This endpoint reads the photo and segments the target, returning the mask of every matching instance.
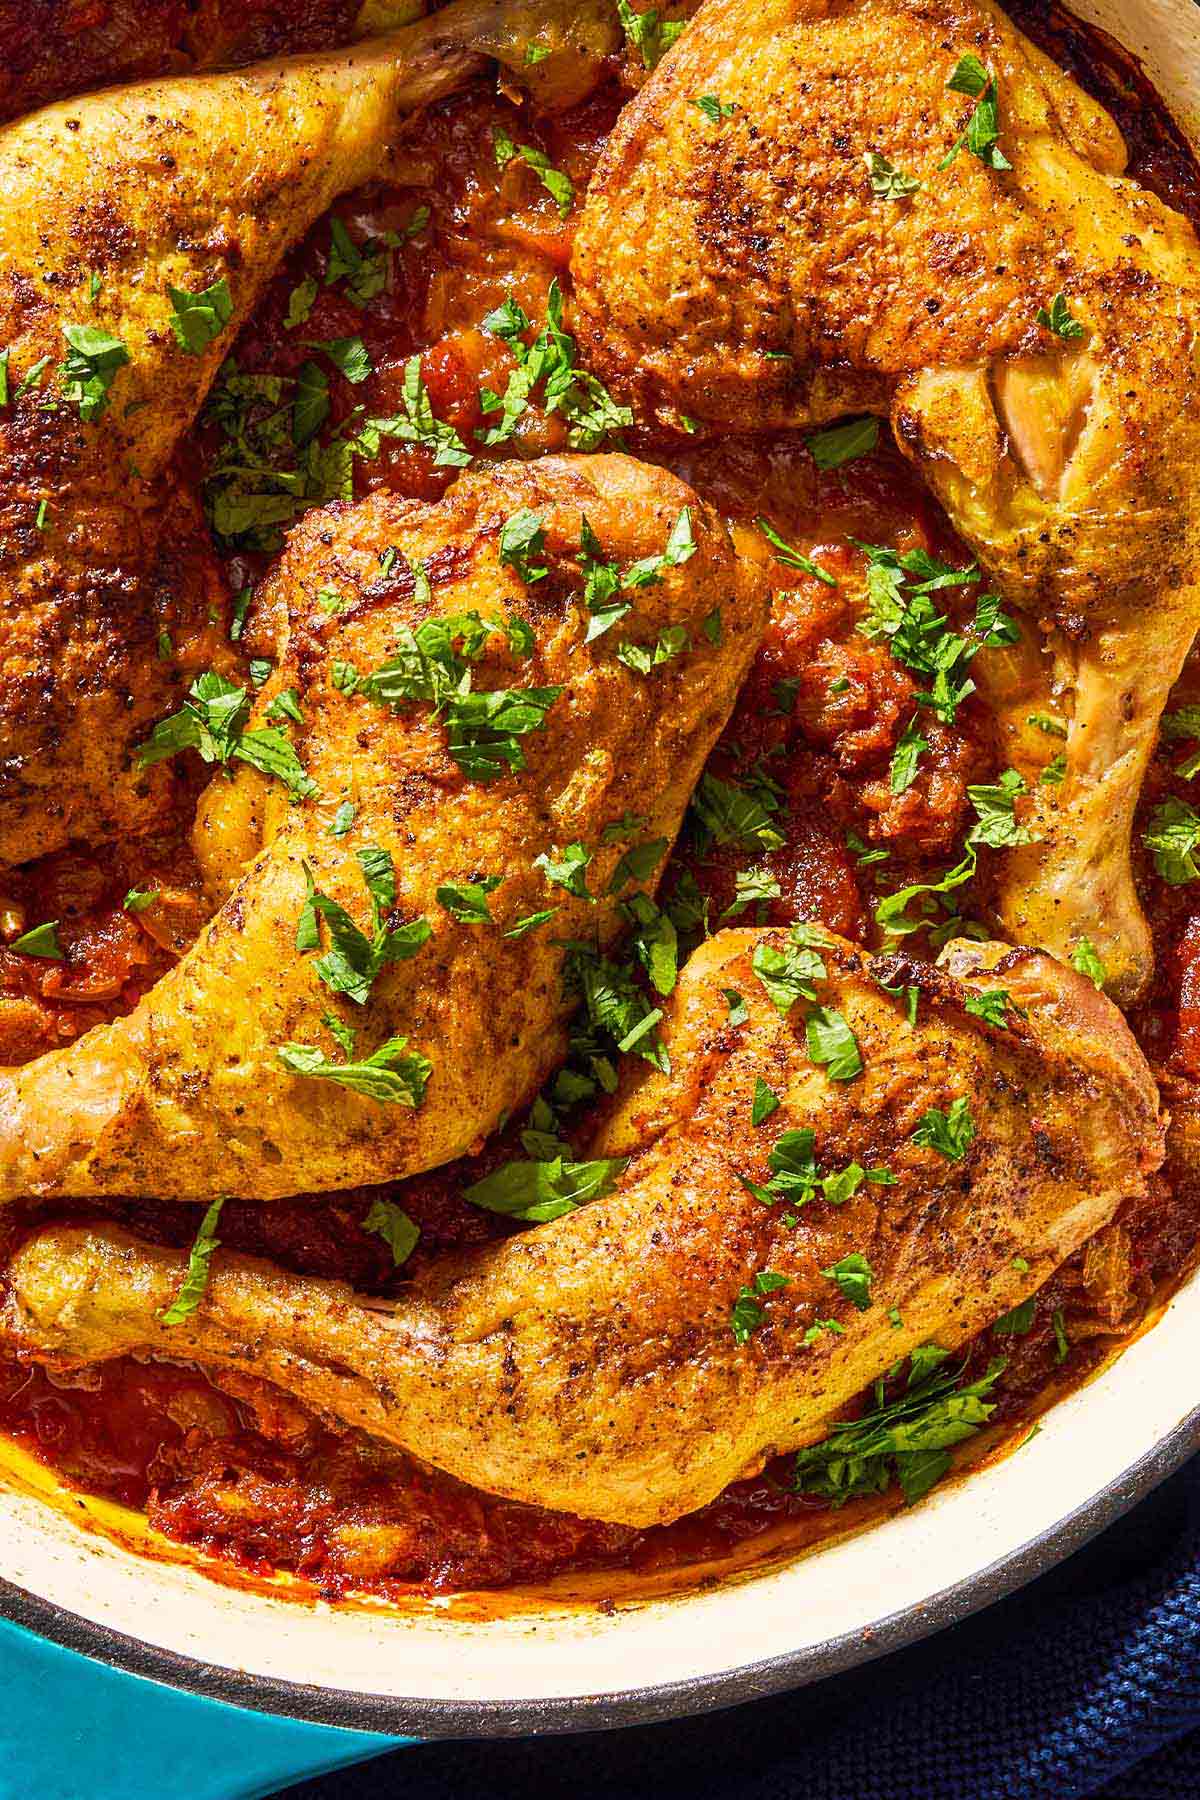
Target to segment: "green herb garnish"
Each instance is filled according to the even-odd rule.
[[[222,277],[196,295],[168,285],[167,293],[172,305],[171,325],[180,348],[191,355],[200,356],[218,336],[232,318],[233,306],[226,278]]]
[[[169,1326],[181,1324],[197,1310],[208,1285],[212,1255],[219,1246],[216,1229],[226,1197],[221,1195],[211,1203],[206,1211],[189,1253],[187,1270],[176,1298],[160,1315],[162,1324]]]
[[[394,1268],[403,1266],[415,1248],[420,1236],[419,1228],[401,1206],[394,1202],[376,1198],[362,1222],[363,1229],[381,1237],[391,1250]]]

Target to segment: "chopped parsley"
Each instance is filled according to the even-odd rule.
[[[277,1059],[290,1073],[303,1077],[329,1080],[382,1104],[401,1104],[415,1109],[421,1104],[433,1065],[419,1052],[406,1053],[407,1037],[390,1038],[364,1059],[354,1060],[353,1034],[343,1027],[344,1037],[335,1033],[346,1057],[344,1062],[334,1063],[316,1046],[288,1043],[276,1048]]]
[[[1060,752],[1040,772],[1039,781],[1045,785],[1060,785],[1064,782],[1066,775],[1066,752]]]
[[[965,1010],[969,1015],[980,1018],[986,1023],[1007,1030],[1009,1023],[1008,1014],[1012,1012],[1020,1015],[1023,1010],[1014,1004],[1009,993],[1002,989],[968,992],[965,999]]]
[[[853,1497],[882,1493],[897,1479],[909,1505],[922,1497],[951,1468],[950,1448],[975,1434],[991,1416],[995,1405],[985,1399],[1006,1366],[1004,1358],[993,1360],[984,1375],[973,1383],[962,1385],[963,1370],[945,1371],[949,1352],[929,1343],[914,1351],[904,1391],[896,1400],[885,1402],[885,1377],[878,1378],[874,1388],[875,1406],[856,1419],[837,1422],[825,1439],[798,1452],[793,1470],[796,1491],[821,1497],[837,1508]],[[894,1380],[903,1364],[897,1363],[887,1374]]]
[[[168,285],[167,293],[172,305],[171,325],[180,348],[190,355],[199,356],[212,344],[232,318],[233,306],[226,278],[222,277],[196,295]]]
[[[815,1343],[824,1334],[845,1335],[845,1328],[840,1322],[831,1319],[817,1319],[805,1330],[802,1340],[803,1344],[808,1347]]]
[[[757,1077],[751,1111],[751,1124],[756,1128],[779,1109],[781,1103],[778,1096],[761,1077]]]
[[[355,453],[369,458],[377,455],[384,437],[421,446],[433,452],[434,467],[465,468],[471,463],[472,455],[452,425],[436,418],[422,374],[420,354],[415,354],[406,361],[401,394],[403,412],[389,417],[370,417],[361,427],[351,446]]]
[[[35,926],[18,937],[7,946],[10,950],[38,958],[61,961],[65,959],[58,935],[59,920],[52,920]]]
[[[851,1301],[857,1310],[865,1312],[871,1305],[870,1285],[873,1279],[873,1270],[867,1257],[859,1252],[852,1252],[821,1272],[824,1277],[836,1283],[843,1297]]]
[[[327,356],[350,384],[357,385],[366,380],[373,371],[373,364],[363,339],[359,335],[331,340],[305,340],[305,347],[318,350]]]
[[[678,625],[666,628],[652,645],[646,645],[624,640],[616,646],[616,658],[633,672],[644,675],[651,673],[653,669],[673,660],[685,651],[689,644],[689,635],[685,626]]]
[[[681,566],[691,559],[697,548],[693,533],[691,509],[685,506],[680,512],[669,534],[663,552],[636,561],[627,568],[621,578],[621,586],[626,589],[634,589],[659,584],[668,569]]]
[[[1165,740],[1190,739],[1200,744],[1200,705],[1193,704],[1164,714],[1160,722],[1160,733]],[[1174,772],[1185,779],[1190,779],[1200,772],[1200,747],[1177,766]]]
[[[381,1237],[391,1251],[394,1267],[400,1267],[406,1262],[415,1248],[420,1236],[419,1228],[399,1204],[385,1199],[375,1199],[362,1222],[363,1229]]]
[[[1049,735],[1062,739],[1066,739],[1068,735],[1068,726],[1065,721],[1052,715],[1041,713],[1034,713],[1027,716],[1026,723]],[[1196,735],[1200,736],[1200,729]]]
[[[961,1096],[953,1101],[947,1111],[936,1108],[927,1108],[912,1135],[913,1144],[934,1149],[950,1161],[962,1161],[977,1133],[967,1097]]]
[[[944,907],[950,904],[943,898],[972,878],[977,868],[977,857],[973,846],[968,845],[964,858],[937,881],[912,884],[882,899],[875,909],[875,921],[885,936],[893,938],[902,937],[926,928],[935,912],[934,898],[940,899]],[[921,914],[913,914],[909,909],[916,900],[921,904]]]
[[[657,1029],[663,1016],[661,1007],[653,1007],[635,981],[632,965],[616,963],[586,944],[571,945],[564,966],[564,982],[568,993],[580,995],[590,1028],[610,1040],[621,1053],[632,1051],[666,1074],[671,1066]]]
[[[95,326],[68,324],[61,329],[71,352],[61,366],[60,374],[65,398],[78,406],[81,418],[89,423],[98,420],[109,406],[109,391],[118,371],[130,361],[129,351],[124,342]],[[45,366],[48,358],[30,370],[17,391],[18,398],[31,383],[31,378]]]
[[[735,990],[729,989],[722,990],[728,1009],[728,1023],[732,1026],[738,1026],[746,1023],[748,1018],[748,1010],[742,995]]]
[[[920,757],[929,747],[929,740],[921,733],[918,721],[919,715],[915,715],[902,732],[892,758],[889,770],[889,783],[892,793],[898,795],[907,791],[917,779]]]
[[[1072,953],[1072,964],[1076,971],[1090,979],[1098,990],[1103,990],[1107,970],[1089,938],[1083,935],[1078,940]]]
[[[506,1162],[487,1176],[463,1190],[463,1199],[484,1209],[528,1222],[544,1223],[568,1214],[590,1201],[610,1193],[629,1160],[625,1158],[573,1162],[556,1155],[547,1159],[517,1160]]]
[[[644,67],[648,70],[654,69],[664,55],[678,39],[686,27],[687,21],[663,21],[657,8],[648,8],[639,12],[626,0],[617,0],[617,12],[628,43],[640,53]]]
[[[133,887],[128,890],[122,903],[124,910],[136,915],[148,909],[159,897],[160,890],[156,888],[144,889]]]
[[[574,186],[569,177],[554,167],[546,153],[528,144],[517,144],[501,126],[493,126],[494,155],[497,167],[502,173],[514,159],[519,159],[535,172],[540,182],[555,203],[561,219],[565,220],[571,212],[574,202]]]
[[[607,891],[610,895],[618,893],[630,883],[644,883],[650,880],[664,853],[669,848],[667,839],[652,839],[632,846],[622,854],[614,868]],[[602,837],[602,841],[613,841],[609,837],[612,828],[608,827]],[[645,821],[636,821],[634,829]]]
[[[762,1270],[755,1274],[751,1284],[742,1286],[731,1310],[730,1324],[735,1343],[742,1346],[765,1323],[766,1314],[760,1298],[788,1286],[790,1278],[774,1271]]]
[[[562,888],[577,898],[592,899],[587,884],[586,872],[591,860],[591,853],[579,842],[573,842],[560,852],[556,847],[549,852],[544,852],[534,859],[534,867],[542,869],[548,882]]]
[[[387,286],[391,252],[403,239],[395,234],[385,233],[380,241],[370,240],[361,247],[352,239],[343,220],[335,216],[330,220],[330,247],[326,262],[324,277],[326,287],[342,282],[342,291],[352,304],[361,309]],[[428,208],[419,209],[403,236],[414,236],[413,223],[423,213],[418,230],[428,222]]]
[[[836,578],[810,558],[787,543],[764,516],[758,516],[755,522],[759,530],[775,550],[776,560],[786,567],[797,569],[817,579],[827,586],[834,587],[838,585]]]
[[[713,124],[719,124],[737,111],[736,103],[724,103],[715,95],[707,94],[692,99],[690,103],[695,107]]]
[[[395,905],[395,878],[391,854],[378,846],[362,847],[355,853],[371,903],[371,934],[368,938],[340,904],[316,888],[306,864],[307,892],[297,929],[296,948],[302,953],[320,948],[319,919],[324,919],[329,932],[330,948],[314,965],[316,975],[332,992],[342,994],[359,1005],[367,1004],[374,981],[385,966],[412,958],[429,939],[432,927],[422,916],[394,930],[387,925],[386,916]]]
[[[1200,843],[1200,816],[1190,804],[1170,797],[1154,809],[1142,841],[1151,852],[1157,872],[1169,885],[1182,885],[1200,878],[1195,853]]]
[[[197,1310],[207,1288],[212,1257],[220,1242],[216,1235],[217,1226],[226,1196],[220,1196],[211,1203],[205,1213],[189,1253],[187,1270],[176,1298],[160,1315],[161,1322],[169,1327],[181,1324]]]
[[[812,947],[794,937],[782,950],[767,942],[757,944],[752,957],[752,968],[782,1018],[786,1019],[797,1001],[816,1003],[815,982],[826,978],[828,971],[823,960]]]
[[[995,1335],[1026,1336],[1032,1328],[1036,1311],[1036,1296],[1030,1296],[1024,1301],[995,1320],[992,1329]]]
[[[545,530],[540,516],[527,508],[522,508],[508,518],[502,527],[499,539],[499,559],[502,565],[512,567],[525,583],[533,583],[545,578],[550,572],[545,564],[535,563],[533,559],[545,553]]]
[[[517,362],[503,397],[486,390],[480,397],[485,413],[500,412],[500,422],[476,434],[485,445],[501,442],[511,436],[535,386],[544,381],[544,407],[548,414],[559,413],[568,422],[568,447],[588,452],[599,448],[608,436],[633,425],[632,409],[617,404],[600,381],[575,365],[576,342],[563,328],[563,297],[556,278],[548,289],[546,321],[529,346],[523,341],[533,324],[511,295],[482,321],[484,329],[504,342]]]
[[[765,784],[757,784],[753,790],[725,781],[705,771],[692,795],[690,816],[703,846],[710,842],[722,845],[735,843],[750,848],[769,850],[782,847],[784,839],[771,823],[771,818],[779,810],[779,802],[774,792]]]
[[[864,1181],[877,1186],[897,1186],[897,1179],[885,1166],[865,1168],[855,1160],[837,1170],[819,1173],[814,1153],[815,1135],[810,1127],[783,1132],[770,1151],[768,1161],[771,1177],[765,1185],[757,1184],[738,1174],[739,1183],[762,1204],[771,1207],[783,1198],[790,1208],[799,1208],[811,1202],[819,1189],[830,1205],[843,1205],[856,1194]]]
[[[189,690],[189,698],[181,711],[158,723],[147,740],[133,749],[134,759],[143,768],[188,748],[195,748],[206,763],[227,763],[233,758],[244,760],[265,774],[280,780],[295,801],[315,795],[319,789],[304,771],[293,745],[280,729],[270,726],[247,730],[245,724],[250,709],[246,689],[211,671],[196,678]]]
[[[995,848],[1018,846],[1034,841],[1032,832],[1017,823],[1015,812],[1015,800],[1026,791],[1023,778],[1014,769],[1006,769],[994,785],[968,785],[967,795],[978,815],[978,821],[968,835],[968,845],[982,844]]]
[[[884,862],[890,859],[890,851],[881,847],[872,847],[854,830],[847,828],[844,834],[844,842],[855,858],[856,865],[861,869]]]
[[[554,907],[530,914],[515,922],[513,926],[502,934],[505,939],[518,939],[552,919],[558,909]]]
[[[757,908],[774,899],[781,898],[782,891],[778,880],[768,867],[737,871],[735,878],[735,898],[725,909],[721,916],[722,920],[738,917],[752,905]]]
[[[984,595],[978,600],[971,638],[949,629],[947,615],[938,611],[932,596],[943,590],[979,581],[977,565],[957,571],[922,549],[901,553],[889,547],[851,540],[867,559],[867,607],[857,629],[872,641],[887,640],[894,658],[915,673],[930,678],[930,689],[917,695],[920,704],[928,706],[943,723],[954,724],[958,705],[974,691],[974,682],[966,675],[968,666],[980,649],[1016,642],[1016,625],[1000,610],[998,596]]]
[[[899,168],[880,152],[872,151],[864,154],[871,189],[875,197],[897,201],[907,199],[921,187],[922,183]]]
[[[678,967],[678,940],[676,928],[669,914],[659,909],[646,893],[638,892],[619,904],[619,912],[633,928],[631,942],[634,953],[646,971],[655,990],[661,997],[666,997],[675,989]]]
[[[1084,335],[1084,326],[1071,315],[1064,295],[1060,292],[1054,296],[1049,309],[1042,307],[1038,309],[1036,316],[1037,323],[1059,338],[1067,341],[1080,338]]]
[[[315,363],[305,363],[294,380],[267,374],[243,374],[232,357],[226,359],[205,409],[204,419],[219,433],[220,443],[205,472],[205,499],[210,521],[217,536],[242,548],[272,552],[281,546],[283,528],[313,503],[353,498],[353,448],[338,431],[329,443],[319,443],[314,434],[326,415],[329,382]]]
[[[1066,1359],[1069,1353],[1070,1343],[1066,1327],[1064,1314],[1062,1308],[1056,1308],[1052,1315],[1052,1327],[1054,1332],[1056,1348],[1055,1361],[1057,1365],[1061,1365]]]
[[[18,384],[13,394],[14,401],[19,399],[28,392],[38,387],[45,372],[53,359],[47,354],[34,362],[29,368]],[[119,343],[119,340],[110,340],[114,343]],[[81,327],[75,329],[86,330]]]
[[[960,58],[946,85],[951,91],[965,94],[978,100],[964,129],[938,167],[943,170],[950,166],[964,147],[987,167],[997,171],[1010,170],[1012,165],[999,147],[997,84],[994,76],[973,53],[968,52]]]
[[[291,290],[284,320],[284,329],[295,330],[307,321],[313,309],[319,290],[315,277],[306,276]]]
[[[832,470],[875,450],[879,439],[879,422],[876,417],[866,416],[819,432],[806,439],[806,445],[818,469]]]
[[[825,1067],[829,1079],[839,1081],[854,1080],[863,1070],[860,1047],[853,1031],[842,1013],[836,1009],[820,1006],[808,1014],[805,1021],[808,1055],[814,1063]]]
[[[501,883],[501,876],[487,876],[478,881],[458,884],[443,884],[436,889],[436,900],[456,921],[474,924],[493,924],[488,904],[488,897]]]
[[[397,709],[420,702],[432,705],[444,721],[450,755],[467,778],[487,784],[509,770],[520,771],[527,765],[519,739],[545,726],[545,716],[562,692],[562,687],[472,690],[470,664],[482,655],[489,638],[502,628],[471,613],[426,620],[413,631],[403,624],[395,627],[396,654],[365,677],[347,668],[340,683],[344,692],[362,694],[374,702]],[[513,622],[507,628],[511,642]]]

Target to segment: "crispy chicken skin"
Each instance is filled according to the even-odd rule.
[[[621,923],[609,883],[631,842],[662,841],[656,877],[708,752],[724,724],[766,619],[767,593],[754,566],[736,561],[725,526],[676,476],[616,455],[505,464],[464,478],[434,507],[385,495],[308,514],[265,586],[264,612],[278,623],[279,664],[250,722],[260,725],[276,693],[291,689],[303,718],[293,740],[318,795],[292,805],[283,786],[246,766],[234,781],[219,773],[203,805],[198,831],[215,878],[233,889],[195,946],[129,1015],[0,1078],[0,1196],[124,1193],[268,1198],[386,1179],[433,1167],[464,1152],[537,1088],[565,1052],[564,939],[611,940]],[[393,710],[334,683],[347,662],[366,675],[395,653],[397,627],[470,610],[499,623],[514,614],[532,627],[533,649],[524,656],[500,628],[473,667],[473,688],[560,689],[540,727],[520,740],[528,765],[487,782],[467,778],[450,755],[445,724],[427,704]],[[307,875],[369,934],[367,895],[355,851],[374,845],[391,853],[396,876],[392,927],[424,916],[433,934],[414,957],[385,966],[362,1006],[324,987],[296,943]],[[414,1110],[285,1070],[275,1054],[283,1043],[314,1045],[341,1059],[323,1019],[333,1013],[359,1032],[360,1057],[398,1034],[433,1064],[424,1099]],[[579,563],[582,516],[620,568],[661,553],[686,507],[696,549],[652,584],[631,588],[621,627],[589,643]],[[530,583],[501,560],[500,529],[522,507],[536,511],[545,529],[544,578]],[[587,876],[596,903],[553,885],[535,860],[576,841],[594,852]],[[489,902],[493,925],[458,922],[436,897],[438,886],[502,877]],[[682,652],[645,675],[616,656],[624,639],[651,644],[673,626],[687,632]],[[512,939],[502,933],[541,909],[556,908],[551,921]],[[329,827],[349,801],[354,824],[335,837]],[[432,597],[416,589],[412,563],[426,566]],[[703,623],[719,607],[722,631],[714,645]],[[629,813],[638,823],[602,840]]]
[[[884,1368],[930,1339],[951,1350],[1033,1291],[1162,1161],[1163,1130],[1153,1080],[1118,1011],[1085,981],[1044,954],[997,945],[950,945],[943,970],[898,956],[868,958],[845,940],[828,940],[818,1001],[841,1009],[859,1038],[865,1067],[857,1081],[834,1082],[808,1058],[801,1005],[782,1020],[755,976],[751,956],[760,943],[783,948],[785,933],[724,930],[686,964],[664,1028],[673,1071],[635,1076],[592,1151],[630,1159],[613,1192],[568,1216],[436,1269],[394,1306],[361,1302],[345,1284],[287,1276],[257,1260],[218,1253],[200,1309],[175,1328],[159,1321],[179,1286],[185,1260],[115,1228],[55,1225],[26,1241],[12,1262],[6,1326],[28,1353],[61,1367],[148,1351],[247,1369],[469,1481],[504,1496],[644,1527],[697,1509],[769,1456],[817,1439],[848,1401]],[[738,1179],[768,1180],[767,1152],[782,1132],[808,1126],[822,1173],[854,1160],[893,1172],[895,1186],[864,1184],[840,1207],[818,1195],[796,1212],[755,1199]],[[962,1161],[912,1141],[924,1112],[967,1095],[977,1131]],[[744,1344],[730,1330],[738,1290],[768,1268],[789,1281],[763,1300],[764,1322]],[[871,1263],[870,1306],[859,1312],[823,1271],[856,1250]],[[1003,987],[1026,1013],[994,1027],[965,1010],[969,993]],[[750,1126],[751,1099],[761,1076],[782,1101],[768,1126]],[[920,988],[917,1024],[879,984]],[[745,997],[746,1023],[729,1024],[728,988]],[[845,1332],[805,1335],[818,1319],[834,1320]]]
[[[1133,998],[1151,972],[1149,935],[1134,892],[1128,851],[1132,816],[1161,709],[1200,619],[1200,515],[1194,471],[1200,464],[1200,248],[1187,222],[1121,175],[1125,153],[1114,124],[985,0],[710,0],[619,121],[596,170],[572,258],[581,334],[593,366],[663,418],[767,428],[866,410],[883,414],[1006,599],[1023,610],[1036,699],[1069,719],[1062,785],[1034,784],[1032,825],[1039,841],[1005,858],[997,904],[1005,935],[1068,955],[1081,934],[1093,939],[1117,998]],[[944,166],[977,103],[947,83],[968,51],[995,77],[1004,168],[990,167],[966,145]],[[996,711],[1002,751],[1019,769],[1035,769],[1026,678],[1018,697],[1009,659],[973,669]],[[874,152],[921,185],[901,200],[873,193],[867,160]],[[1061,294],[1076,333],[1063,337],[1037,318]],[[732,110],[715,123],[694,105],[702,94]]]
[[[340,194],[385,173],[400,120],[482,69],[489,54],[519,62],[534,25],[549,53],[528,75],[544,101],[570,101],[585,87],[605,42],[598,3],[462,0],[439,16],[340,52],[265,63],[238,72],[149,82],[58,104],[0,130],[0,343],[8,348],[8,404],[0,409],[0,865],[22,862],[76,839],[101,840],[146,820],[161,782],[130,765],[129,750],[177,697],[182,670],[154,654],[159,628],[153,570],[171,497],[167,472],[177,443],[197,413],[209,384],[285,251]],[[65,328],[95,328],[128,351],[97,417],[87,418],[63,390]],[[195,295],[223,279],[228,284],[232,315],[206,348],[191,354],[177,342],[168,287]],[[183,637],[204,616],[209,596],[190,597],[171,621]],[[40,379],[19,391],[44,358]]]

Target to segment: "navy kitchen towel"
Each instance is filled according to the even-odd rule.
[[[419,1746],[287,1791],[289,1800],[460,1800],[475,1793],[493,1800],[638,1800],[1012,1800],[1200,1800],[1200,1462],[1198,1457],[1108,1532],[1036,1583],[950,1631],[824,1684],[717,1715],[621,1732],[503,1742]]]

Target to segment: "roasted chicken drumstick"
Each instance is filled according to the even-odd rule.
[[[279,662],[238,742],[287,779],[240,761],[235,780],[219,773],[198,819],[199,847],[224,904],[193,947],[129,1015],[0,1077],[0,1196],[104,1193],[267,1198],[374,1181],[433,1167],[462,1153],[535,1091],[565,1052],[565,941],[606,945],[621,927],[620,899],[655,882],[706,756],[725,722],[765,621],[767,593],[756,570],[736,561],[725,526],[678,478],[619,455],[501,464],[464,478],[434,507],[385,495],[306,516],[265,587],[260,604],[274,623]],[[586,607],[584,566],[612,570],[607,619]],[[571,856],[591,856],[584,884],[571,871]],[[204,729],[224,732],[219,695]]]
[[[1161,1162],[1163,1137],[1154,1082],[1118,1011],[1082,978],[1042,953],[963,943],[948,947],[949,972],[898,956],[868,958],[845,940],[729,929],[713,938],[685,965],[664,1032],[672,1072],[648,1071],[627,1090],[591,1154],[628,1160],[610,1193],[568,1216],[437,1268],[394,1306],[363,1302],[343,1283],[289,1276],[256,1259],[218,1253],[201,1306],[179,1325],[161,1322],[183,1278],[184,1260],[114,1227],[55,1225],[29,1239],[13,1258],[6,1326],[26,1351],[59,1367],[155,1352],[250,1371],[488,1491],[592,1517],[649,1527],[694,1510],[777,1453],[817,1439],[852,1397],[884,1369],[930,1340],[951,1351],[1036,1289]],[[810,1058],[814,1018],[825,1032],[837,1017],[854,1037],[863,1072],[836,1081]],[[751,1125],[751,1105],[760,1078],[781,1102],[767,1124]],[[735,1334],[734,1307],[749,1294],[759,1319]],[[744,997],[745,1021],[730,1023],[730,991]],[[905,989],[917,990],[917,1021],[910,1024]]]
[[[620,119],[599,163],[575,244],[573,266],[582,337],[593,366],[668,421],[771,428],[866,411],[885,415],[990,577],[1044,639],[1041,706],[1067,724],[1065,780],[1033,786],[1035,843],[1006,857],[997,905],[1006,936],[1066,955],[1087,934],[1107,967],[1111,993],[1129,1001],[1150,975],[1150,942],[1129,869],[1131,820],[1161,710],[1200,620],[1200,246],[1186,220],[1122,175],[1124,148],[1113,122],[1015,30],[990,0],[710,0]],[[1029,766],[1028,693],[1005,695],[1006,664],[989,687],[1006,760]]]

